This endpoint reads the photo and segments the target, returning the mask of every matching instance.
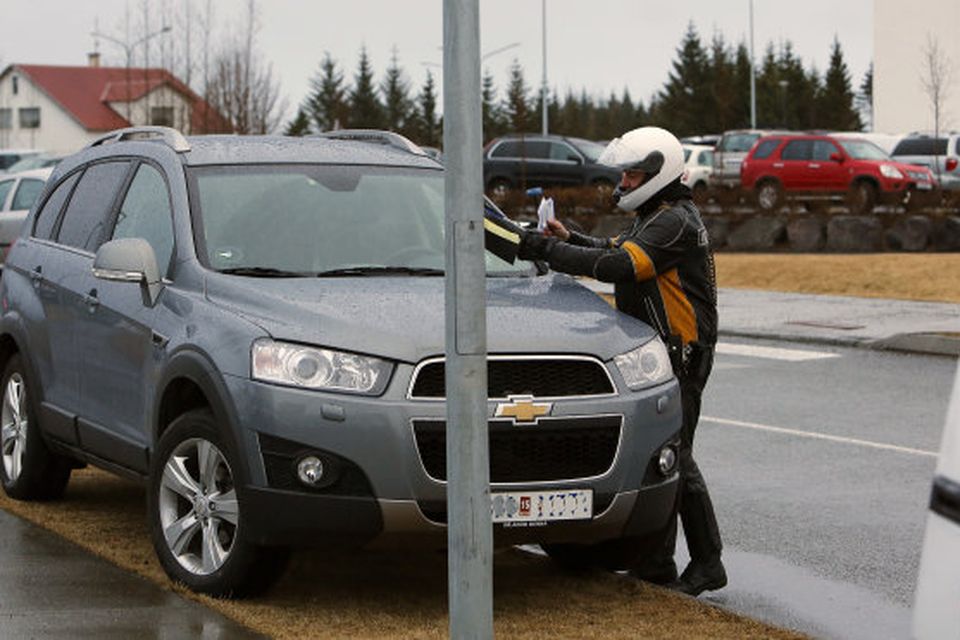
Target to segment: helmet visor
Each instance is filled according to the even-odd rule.
[[[625,143],[622,138],[616,138],[609,143],[598,159],[598,163],[625,171],[641,171],[651,176],[657,174],[664,165],[664,154],[658,150],[653,150],[643,154],[638,153],[635,145]]]

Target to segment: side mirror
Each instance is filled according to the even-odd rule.
[[[842,163],[844,162],[844,158],[841,154],[837,152],[833,152],[830,156],[830,160],[835,162]]]
[[[161,290],[161,278],[152,246],[143,238],[124,238],[107,242],[99,248],[94,259],[93,272],[96,278],[105,280],[140,283],[145,305],[153,306]]]
[[[569,154],[571,155],[568,155],[567,160],[572,161],[578,165],[582,164],[582,159],[578,156],[573,154]]]

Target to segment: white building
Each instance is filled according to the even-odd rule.
[[[960,130],[960,24],[960,0],[924,0],[907,4],[893,0],[874,0],[874,62],[873,111],[874,131],[893,132],[934,131],[934,114],[930,97],[924,91],[922,79],[928,72],[924,57],[929,42],[935,42],[942,53],[941,58],[946,68],[950,70],[941,111],[941,130]]]
[[[37,149],[54,154],[72,153],[105,132],[134,125],[150,124],[172,126],[184,132],[229,131],[229,126],[206,102],[166,70],[157,68],[100,67],[97,54],[92,54],[89,66],[56,66],[12,64],[0,73],[0,148]]]

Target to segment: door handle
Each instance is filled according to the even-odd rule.
[[[783,168],[785,164],[781,163],[773,163],[773,167],[778,168]]]
[[[100,302],[98,298],[96,289],[92,289],[89,293],[83,296],[83,302],[87,307],[89,312],[93,313],[97,308],[99,306]]]
[[[808,166],[808,167],[814,169],[819,168],[822,166],[818,163],[810,163]]]
[[[43,280],[42,270],[42,266],[38,266],[33,270],[29,274],[34,287],[39,287]]]

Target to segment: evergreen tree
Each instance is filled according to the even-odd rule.
[[[750,82],[752,70],[751,66],[750,55],[745,43],[741,41],[734,56],[733,67],[733,83],[739,99],[736,101],[731,116],[733,121],[729,128],[748,128],[751,124],[751,82]],[[716,129],[718,134],[722,129]]]
[[[859,88],[859,93],[856,98],[858,106],[862,115],[868,130],[873,130],[873,63],[871,62]]]
[[[823,90],[819,97],[818,104],[818,113],[820,117],[820,126],[839,131],[858,131],[862,129],[862,123],[854,105],[854,95],[851,87],[850,76],[842,52],[839,40],[835,37],[832,47],[829,67],[825,76]]]
[[[289,136],[302,136],[310,133],[310,120],[304,107],[300,107],[295,117],[287,126],[284,132],[284,135]]]
[[[313,122],[318,131],[327,131],[341,128],[346,125],[347,115],[346,90],[343,85],[343,75],[337,69],[337,65],[328,52],[326,51],[320,69],[311,82],[312,91],[308,96],[306,103],[307,114]]]
[[[383,108],[377,95],[374,83],[374,76],[365,47],[362,47],[357,72],[354,78],[354,84],[352,89],[349,93],[350,110],[348,116],[349,128],[382,128],[384,123]]]
[[[411,119],[412,103],[409,97],[409,85],[405,79],[403,73],[398,64],[397,50],[394,46],[391,59],[391,63],[386,72],[386,76],[380,88],[381,92],[384,97],[384,104],[385,126],[388,130],[403,133],[408,133],[413,129]]]
[[[528,96],[529,92],[524,79],[523,71],[518,60],[514,59],[510,72],[510,78],[505,101],[503,105],[503,110],[508,127],[510,131],[519,133],[528,131],[530,115],[530,104]]]
[[[417,102],[417,142],[421,145],[439,147],[441,143],[441,132],[436,113],[436,101],[435,86],[432,74],[428,70],[426,80],[420,92]]]
[[[487,68],[484,73],[482,80],[482,85],[481,96],[483,139],[487,141],[499,136],[505,131],[502,115],[499,107],[497,103],[496,90],[493,76]]]
[[[692,21],[677,51],[677,58],[674,62],[666,84],[660,94],[658,102],[658,118],[664,127],[669,129],[679,137],[700,132],[706,113],[712,109],[709,81],[709,60]]]
[[[738,93],[739,88],[736,82],[736,69],[728,47],[722,36],[718,32],[711,41],[708,66],[708,84],[713,107],[702,114],[700,132],[720,132],[737,127],[737,107],[742,95]]]

